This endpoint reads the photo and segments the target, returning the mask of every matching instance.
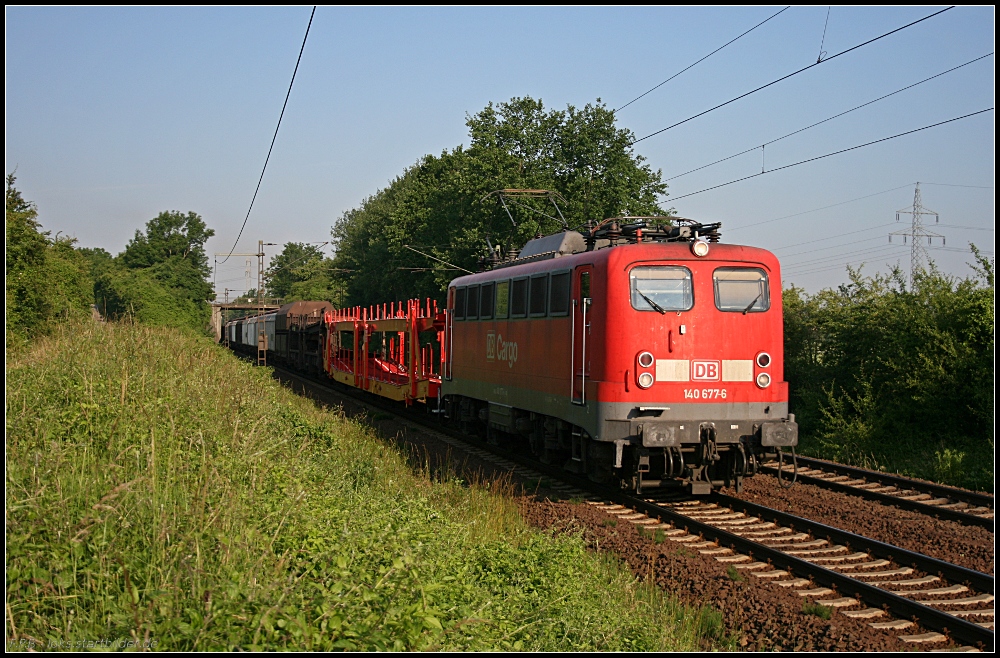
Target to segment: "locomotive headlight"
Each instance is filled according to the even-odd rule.
[[[771,358],[769,354],[765,352],[762,352],[756,356],[756,362],[759,367],[764,368],[769,366],[771,362]]]
[[[771,381],[770,375],[766,373],[759,373],[756,378],[756,382],[759,387],[764,388],[768,387]]]
[[[643,372],[645,373],[640,374],[637,380],[640,387],[644,389],[647,389],[654,384],[654,378],[652,374],[647,372]]]
[[[709,243],[702,240],[697,240],[692,243],[691,248],[693,254],[698,257],[703,257],[708,255],[709,251]]]
[[[654,362],[654,356],[649,352],[641,352],[638,357],[638,364],[644,368],[648,368],[652,366]]]

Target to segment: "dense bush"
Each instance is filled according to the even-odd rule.
[[[26,201],[14,186],[16,179],[12,173],[7,176],[5,197],[6,241],[5,246],[6,342],[8,346],[50,331],[54,324],[91,313],[92,283],[87,262],[73,247],[75,240],[69,238],[51,237],[49,232],[41,230],[37,209],[33,203]]]
[[[116,266],[105,271],[95,280],[94,291],[98,310],[109,319],[120,319],[127,318],[147,325],[202,329],[207,324],[209,311],[205,300],[192,299],[183,286],[170,286],[166,281],[176,280],[175,273],[170,272],[171,263],[161,263],[149,268],[132,269]],[[191,273],[182,270],[181,275]]]
[[[786,359],[786,378],[791,386],[792,404],[803,433],[802,450],[817,455],[969,487],[993,488],[994,438],[994,265],[973,249],[977,260],[975,275],[961,280],[934,271],[918,273],[911,289],[898,271],[886,276],[864,277],[853,271],[849,284],[811,296],[794,287],[784,291]]]
[[[161,213],[147,223],[145,232],[138,230],[123,252],[108,263],[104,250],[91,250],[89,255],[96,275],[94,292],[97,308],[106,316],[113,319],[129,317],[146,324],[162,326],[187,327],[201,331],[207,326],[210,313],[208,302],[213,296],[212,286],[205,281],[210,272],[204,244],[214,233],[196,213],[169,211]]]

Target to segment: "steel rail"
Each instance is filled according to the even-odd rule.
[[[862,478],[868,481],[894,486],[942,497],[978,506],[994,508],[994,497],[931,483],[925,483],[902,477],[834,463],[829,461],[796,456],[800,468],[804,466],[854,478]],[[895,505],[900,508],[936,516],[968,525],[976,525],[990,530],[994,530],[994,519],[951,509],[944,509],[918,501],[908,500],[889,493],[875,492],[855,486],[799,473],[796,477],[799,481],[886,504]],[[758,471],[776,476],[778,472],[775,467],[761,465]]]
[[[881,558],[890,559],[899,564],[912,566],[930,574],[937,574],[955,583],[966,583],[979,590],[994,594],[994,576],[953,564],[945,561],[820,523],[716,492],[710,496],[713,500],[751,516],[757,516],[797,530],[809,532],[815,536],[825,538],[831,541],[847,545],[852,549],[859,549]]]
[[[903,486],[940,496],[946,496],[955,500],[979,506],[994,507],[994,496],[930,482],[925,482],[901,476],[840,464],[826,460],[816,458],[797,456],[797,460],[801,463],[814,468],[821,468],[825,470],[832,470],[842,474],[865,478],[898,486]]]

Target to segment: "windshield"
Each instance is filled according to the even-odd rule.
[[[745,313],[750,312],[762,312],[769,309],[769,294],[767,277],[763,270],[752,268],[719,268],[713,273],[716,305],[719,310]]]
[[[682,311],[691,309],[693,305],[692,274],[687,268],[675,266],[644,266],[633,268],[630,273],[631,304],[635,310],[664,312],[669,311]]]

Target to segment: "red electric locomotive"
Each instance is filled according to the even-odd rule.
[[[709,493],[713,486],[740,486],[743,477],[753,473],[760,453],[797,445],[797,426],[788,410],[788,389],[783,377],[783,334],[780,270],[776,256],[763,249],[718,243],[718,226],[682,221],[671,227],[634,219],[607,221],[583,233],[568,231],[530,241],[515,259],[495,265],[492,270],[455,279],[448,288],[441,389],[447,415],[465,424],[485,424],[491,440],[523,436],[537,456],[605,482],[616,477],[638,489],[680,483],[696,493]]]

